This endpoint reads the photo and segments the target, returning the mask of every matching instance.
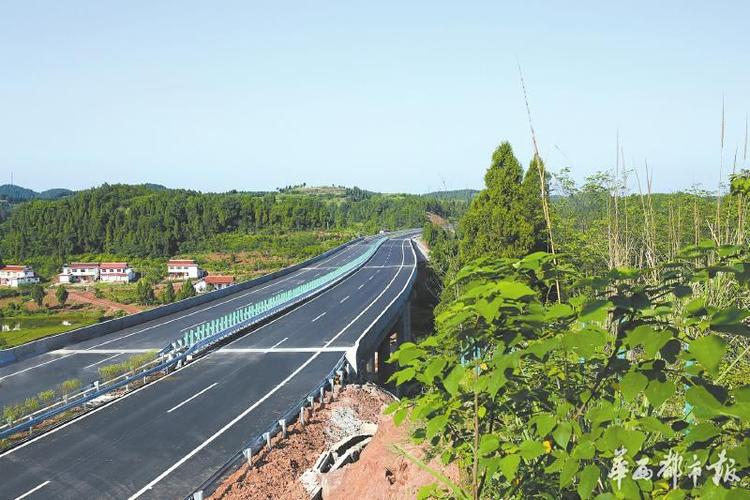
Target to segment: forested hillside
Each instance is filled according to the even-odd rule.
[[[61,188],[50,189],[42,192],[38,192],[15,185],[6,184],[4,185],[0,185],[0,199],[5,200],[11,203],[17,203],[37,198],[42,199],[55,199],[70,195],[73,191]]]
[[[104,185],[58,200],[33,200],[18,206],[3,226],[2,256],[6,259],[22,260],[34,256],[64,257],[84,253],[103,253],[137,257],[168,257],[186,249],[193,250],[220,234],[265,231],[325,230],[346,228],[371,233],[378,230],[422,226],[427,210],[447,217],[458,215],[465,203],[412,195],[389,195],[372,193],[354,188],[340,193],[317,194],[290,190],[266,194],[233,192],[218,194],[206,194],[193,191],[126,185]]]
[[[628,184],[626,172],[599,173],[578,186],[564,173],[550,177],[536,156],[525,176],[508,143],[494,152],[482,190],[454,231],[428,224],[423,234],[431,247],[431,265],[444,284],[432,334],[416,343],[405,342],[391,358],[400,368],[391,378],[407,395],[389,408],[397,425],[408,418],[412,438],[427,449],[426,455],[462,472],[457,482],[434,470],[435,483],[421,490],[421,498],[750,498],[750,340],[750,258],[747,223],[750,174],[743,172],[732,178],[731,192],[654,194]],[[405,450],[398,450],[412,460],[432,470]],[[556,197],[548,197],[547,182],[556,189]]]

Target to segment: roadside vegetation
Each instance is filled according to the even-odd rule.
[[[650,193],[650,173],[641,173],[641,190],[629,191],[635,172],[620,169],[590,177],[581,187],[573,183],[567,171],[554,176],[546,172],[538,155],[524,175],[508,144],[502,144],[493,156],[484,191],[475,196],[467,213],[455,228],[427,223],[423,235],[431,250],[431,266],[443,284],[441,302],[435,311],[435,332],[415,343],[404,343],[391,359],[399,367],[391,379],[410,395],[389,408],[397,424],[408,425],[414,439],[426,445],[430,455],[461,468],[462,478],[456,483],[430,467],[436,482],[419,493],[423,497],[480,498],[746,498],[750,496],[750,398],[749,374],[750,256],[746,223],[750,178],[744,171],[732,177],[731,192]],[[420,459],[402,451],[406,457],[428,468]],[[528,189],[534,171],[538,186]]]
[[[168,283],[165,276],[169,258],[191,258],[210,274],[230,274],[238,282],[269,273],[324,252],[360,234],[400,228],[421,226],[427,212],[454,218],[466,208],[466,200],[431,196],[377,194],[356,188],[288,186],[271,193],[232,192],[220,194],[207,194],[152,185],[104,185],[93,189],[47,198],[29,196],[19,200],[2,225],[3,235],[0,245],[1,261],[31,264],[43,280],[43,284],[16,290],[0,290],[0,306],[6,331],[0,332],[0,348],[12,346],[129,313],[191,297],[195,294],[193,287],[184,283]],[[127,261],[140,275],[135,283],[98,283],[56,287],[51,286],[64,263]]]

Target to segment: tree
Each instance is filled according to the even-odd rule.
[[[139,280],[136,290],[137,295],[137,299],[140,304],[147,305],[153,304],[155,301],[155,297],[153,289],[150,283],[145,280]]]
[[[543,245],[545,234],[536,227],[536,214],[538,209],[534,209],[531,220],[528,213],[531,203],[531,194],[534,189],[534,180],[530,170],[525,184],[523,171],[508,142],[503,142],[492,155],[492,163],[485,175],[485,188],[473,200],[461,223],[462,236],[460,244],[460,255],[463,262],[485,255],[500,257],[519,257]],[[537,192],[536,199],[540,198],[541,194]],[[540,187],[536,179],[536,188]]]
[[[31,292],[31,296],[33,300],[37,305],[37,306],[42,308],[45,295],[45,292],[42,286],[38,284],[32,286]]]
[[[182,300],[195,296],[195,290],[190,280],[185,280],[180,289],[177,298],[180,300]]]
[[[171,281],[169,281],[166,286],[162,295],[162,303],[168,304],[174,302],[176,297],[175,291],[173,285]]]
[[[67,290],[64,286],[60,285],[59,285],[56,290],[56,291],[55,295],[60,307],[64,307],[69,295]]]
[[[650,272],[631,269],[606,272],[583,281],[562,256],[539,252],[520,259],[480,259],[464,266],[449,285],[461,291],[436,318],[436,332],[419,343],[404,342],[392,358],[402,368],[390,378],[400,385],[409,381],[419,392],[388,407],[397,426],[408,417],[413,438],[427,446],[427,456],[439,456],[444,464],[456,464],[466,481],[456,484],[434,472],[439,483],[423,489],[419,497],[496,498],[750,498],[746,477],[750,470],[750,395],[747,377],[736,377],[737,363],[746,355],[734,346],[750,333],[747,307],[722,304],[700,292],[717,279],[734,289],[747,291],[750,286],[750,251],[744,246],[720,246],[708,240],[688,249],[659,269],[660,280],[649,281]],[[558,280],[566,291],[559,303],[545,293]],[[682,465],[678,473],[667,475],[656,471],[668,461]],[[688,476],[690,468],[701,468],[704,474],[694,479]],[[730,466],[713,473],[719,462]]]

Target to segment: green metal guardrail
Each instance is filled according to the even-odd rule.
[[[236,310],[194,327],[186,331],[183,336],[163,349],[160,354],[164,354],[176,350],[195,351],[220,339],[228,334],[250,325],[272,314],[282,306],[308,295],[327,285],[357,268],[370,259],[387,238],[378,238],[365,253],[344,265],[322,276],[284,292],[279,293],[262,301]]]

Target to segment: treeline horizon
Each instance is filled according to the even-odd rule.
[[[217,194],[178,189],[157,189],[144,185],[105,185],[56,200],[30,200],[16,207],[2,225],[3,233],[0,256],[5,260],[22,260],[29,257],[42,256],[64,258],[70,255],[89,253],[104,253],[145,257],[167,257],[199,247],[219,234],[279,231],[351,229],[372,233],[384,228],[389,230],[422,226],[428,211],[447,218],[455,217],[462,212],[466,204],[462,201],[444,200],[418,195],[394,195],[373,193],[356,188],[346,189],[338,194],[315,194],[278,192],[261,194],[233,192]]]

